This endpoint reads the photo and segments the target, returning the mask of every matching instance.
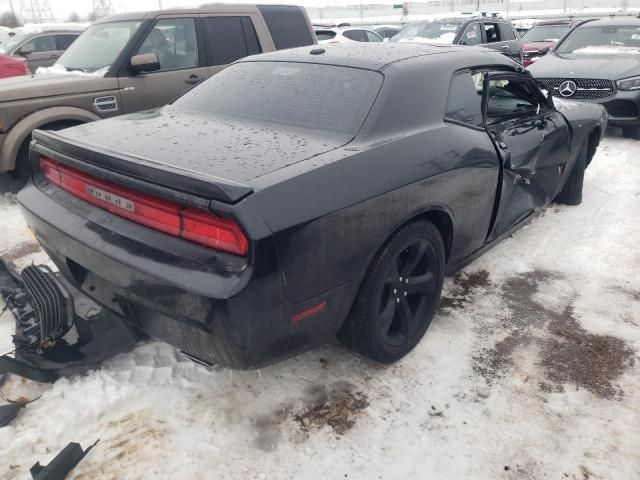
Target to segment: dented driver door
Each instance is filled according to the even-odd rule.
[[[502,163],[501,176],[494,217],[487,240],[493,240],[551,201],[557,192],[570,154],[570,133],[566,120],[552,106],[528,76],[517,74],[498,74],[486,76],[487,92],[485,98],[485,106],[487,130],[493,141]]]

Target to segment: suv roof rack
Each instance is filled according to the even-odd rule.
[[[458,16],[473,17],[497,18],[503,18],[500,14],[499,12],[474,11],[476,12],[460,12]]]

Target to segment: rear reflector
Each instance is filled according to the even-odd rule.
[[[327,305],[327,301],[323,301],[322,303],[316,305],[302,311],[296,314],[291,317],[291,323],[297,323],[309,317],[324,311]]]
[[[77,197],[117,215],[158,231],[209,247],[242,256],[246,255],[248,248],[248,242],[239,226],[235,221],[217,216],[209,212],[185,207],[179,204],[151,195],[120,186],[109,181],[101,180],[43,156],[40,160],[41,171],[48,180]]]

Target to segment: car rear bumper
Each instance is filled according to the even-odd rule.
[[[53,186],[43,189],[30,182],[17,196],[26,220],[38,240],[67,280],[97,302],[124,317],[126,321],[154,338],[168,343],[204,361],[238,369],[256,368],[319,344],[335,333],[349,309],[346,292],[351,286],[345,285],[300,303],[292,303],[287,300],[273,240],[265,239],[256,246],[256,255],[261,261],[238,267],[231,255],[205,264],[195,262],[187,255],[176,255],[184,246],[185,241],[154,232],[95,208]],[[292,316],[322,302],[328,302],[323,310],[304,321],[292,322]],[[165,240],[174,244],[174,248],[162,248]]]

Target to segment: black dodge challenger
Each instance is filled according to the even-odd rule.
[[[171,344],[200,360],[236,368],[254,368],[322,343],[336,334],[344,344],[376,362],[393,362],[409,352],[424,335],[438,305],[445,273],[452,273],[519,226],[551,201],[580,204],[584,173],[606,128],[607,117],[600,105],[577,104],[560,111],[526,71],[500,53],[480,48],[395,44],[352,44],[289,50],[255,56],[237,62],[166,107],[53,132],[36,131],[31,147],[32,180],[17,196],[28,223],[67,281],[148,335]]]

